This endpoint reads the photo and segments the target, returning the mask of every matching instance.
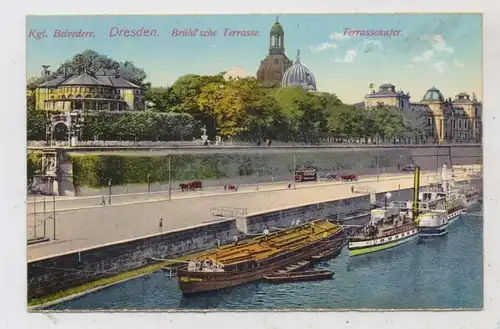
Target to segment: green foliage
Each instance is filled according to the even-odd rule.
[[[299,87],[286,87],[274,89],[261,88],[254,78],[232,79],[225,81],[221,75],[209,76],[190,75],[181,76],[170,88],[152,90],[147,93],[148,99],[155,105],[154,111],[191,113],[195,120],[206,126],[210,138],[219,135],[225,139],[232,138],[250,141],[266,138],[315,144],[325,138],[336,137],[372,138],[377,137],[401,137],[410,131],[405,122],[402,112],[394,108],[382,106],[367,110],[344,104],[333,94],[325,93],[310,93]]]
[[[70,157],[73,164],[73,177],[75,186],[88,186],[92,187],[107,186],[110,179],[113,185],[120,185],[146,183],[148,179],[148,173],[150,182],[167,182],[169,177],[168,166],[169,156],[130,156],[108,155],[79,155]],[[170,178],[175,181],[183,180],[202,179],[213,179],[225,177],[222,172],[230,157],[205,155],[183,154],[172,155],[171,162],[172,173]]]
[[[38,151],[29,151],[27,155],[27,176],[29,181],[33,176],[41,173],[42,167],[42,152]]]
[[[233,178],[256,175],[261,176],[276,177],[293,173],[293,153],[267,154],[248,154],[234,153],[200,154],[171,154],[171,180],[177,182],[182,181],[227,178]],[[169,177],[168,166],[169,156],[161,156],[105,155],[97,154],[95,155],[74,155],[69,158],[73,164],[73,180],[76,187],[80,186],[99,187],[107,186],[110,178],[113,185],[144,184],[148,182],[148,173],[150,182],[167,182]],[[357,152],[333,152],[318,151],[296,155],[296,168],[313,168],[320,171],[345,170],[356,170],[358,165],[369,166],[376,166],[377,152],[364,151],[362,160]],[[393,166],[397,163],[401,164],[410,163],[409,158],[412,154],[402,154],[400,150],[389,150],[378,156],[380,166]]]
[[[46,131],[46,126],[49,121],[48,120],[45,111],[39,111],[35,109],[35,96],[32,94],[27,96],[27,140],[41,140],[45,139]]]
[[[101,139],[108,140],[188,140],[192,139],[193,131],[196,126],[196,122],[191,115],[184,113],[161,113],[149,111],[143,111],[134,113],[126,113],[106,112],[98,114],[85,116],[85,122],[83,130],[83,139],[92,140],[94,136],[100,136]]]

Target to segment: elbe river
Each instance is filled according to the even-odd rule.
[[[343,309],[418,309],[483,308],[483,221],[482,208],[477,206],[462,216],[449,227],[449,233],[445,236],[422,240],[418,239],[395,248],[366,255],[349,257],[347,248],[335,259],[319,264],[315,268],[324,268],[335,272],[333,280],[279,284],[259,282],[195,296],[186,297],[182,296],[176,279],[170,279],[161,271],[101,290],[91,294],[50,307],[51,310],[200,310],[208,309],[235,310],[261,310],[286,309],[290,310],[311,309],[336,310]]]

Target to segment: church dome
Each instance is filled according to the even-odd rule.
[[[424,96],[423,101],[430,102],[444,102],[444,98],[440,91],[437,88],[433,87],[432,88],[428,90]]]
[[[307,66],[300,62],[300,53],[301,52],[297,51],[297,59],[295,63],[284,73],[282,81],[282,86],[299,86],[307,90],[316,90],[316,82],[314,76]]]
[[[273,25],[270,31],[270,35],[284,35],[284,31],[282,25],[276,20],[276,21]]]

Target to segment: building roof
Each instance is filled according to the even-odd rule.
[[[402,91],[397,91],[395,90],[395,86],[391,84],[382,84],[377,92],[373,92],[370,94],[365,95],[365,98],[370,98],[391,97],[408,97],[409,99],[409,93],[406,93],[406,94]]]
[[[439,89],[433,87],[429,89],[424,96],[422,101],[427,102],[444,102],[444,98]]]
[[[270,35],[284,35],[284,31],[282,25],[279,23],[277,18],[276,17],[276,21],[271,28],[270,33]]]
[[[287,69],[283,76],[282,81],[282,86],[299,86],[305,89],[310,90],[316,90],[316,83],[315,78],[313,74],[308,67],[300,62],[300,52],[298,49],[297,54],[297,59],[295,63],[291,67]]]
[[[244,69],[238,66],[235,66],[226,72],[223,77],[226,81],[230,79],[246,78],[250,76]]]
[[[121,88],[137,88],[139,89],[142,88],[130,82],[122,77],[111,75],[94,75],[87,72],[81,74],[68,76],[69,77],[60,76],[52,80],[45,82],[37,87],[47,87],[70,86],[99,86]]]

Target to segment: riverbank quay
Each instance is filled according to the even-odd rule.
[[[128,241],[122,241],[117,243],[33,261],[28,264],[29,287],[32,295],[37,295],[32,289],[38,289],[38,293],[44,290],[54,290],[53,292],[31,298],[29,304],[33,306],[41,303],[47,306],[90,292],[139,276],[152,273],[167,263],[151,264],[147,263],[149,258],[187,259],[194,257],[193,253],[197,250],[206,250],[214,247],[214,241],[221,244],[230,243],[232,235],[239,233],[236,229],[238,219],[225,219],[220,222],[201,225],[172,232],[167,232]],[[320,216],[327,217],[328,203],[317,203],[261,214],[252,214],[247,217],[247,227],[256,232],[265,221],[267,226],[278,225],[285,227],[291,226],[299,213],[303,222],[316,219]],[[354,209],[359,210],[363,207],[369,207],[369,197],[365,195],[348,198],[349,202],[343,201],[331,204],[338,214],[339,208],[346,216]],[[411,194],[411,189],[392,191],[407,200]],[[82,282],[72,287],[61,288],[63,284],[70,285],[75,282]],[[384,197],[384,193],[378,193],[376,198],[380,202]]]
[[[220,216],[215,216],[211,211],[223,208],[226,212],[226,217],[236,217],[238,210],[244,215],[272,211],[276,209],[284,209],[301,205],[325,202],[350,197],[362,195],[352,193],[352,187],[366,187],[381,192],[385,191],[409,188],[413,182],[411,174],[405,175],[380,177],[362,178],[358,181],[350,183],[327,182],[318,184],[310,184],[304,185],[297,183],[296,188],[283,186],[276,189],[266,189],[221,193],[195,198],[186,198],[169,201],[164,199],[147,202],[95,207],[83,207],[56,213],[56,240],[28,246],[28,260],[51,256],[67,252],[158,233],[159,232],[158,221],[163,218],[163,232],[174,230],[219,220]],[[28,236],[33,236],[33,217],[28,214]],[[53,221],[49,219],[45,223],[47,232],[53,232]],[[432,179],[432,173],[427,176]],[[38,233],[42,229],[38,226]],[[421,180],[425,183],[426,179]]]

